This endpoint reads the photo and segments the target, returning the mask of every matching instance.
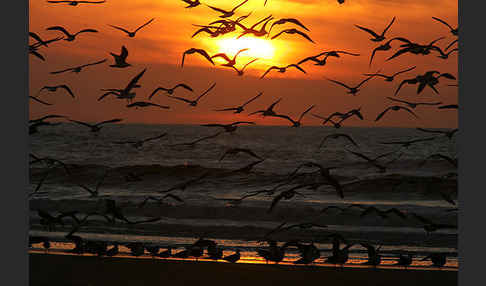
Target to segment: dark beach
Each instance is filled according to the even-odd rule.
[[[166,261],[159,259],[109,258],[100,258],[92,256],[53,255],[30,253],[30,285],[84,285],[155,285],[159,284],[184,285],[251,285],[294,285],[299,282],[308,285],[316,283],[346,285],[424,285],[457,285],[457,271],[435,270],[415,270],[361,268],[349,267],[340,268],[328,267],[307,267],[287,265],[272,265],[237,263],[233,264],[229,263],[184,261]]]

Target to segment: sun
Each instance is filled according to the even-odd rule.
[[[221,39],[217,44],[220,48],[222,52],[227,54],[228,56],[236,54],[239,50],[247,48],[250,49],[240,55],[245,56],[262,59],[273,59],[275,49],[271,42],[265,39],[250,37],[237,39],[233,38]]]

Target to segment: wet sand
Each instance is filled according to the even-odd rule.
[[[39,254],[31,253],[29,259],[30,285],[71,285],[75,286],[100,285],[106,286],[115,285],[210,285],[214,286],[221,285],[294,285],[298,283],[306,285],[318,284],[327,285],[368,285],[372,286],[407,285],[457,285],[458,271],[430,270],[407,270],[360,268],[306,267],[286,265],[270,265],[239,263],[198,262],[192,261],[166,261],[159,259],[109,258],[105,257]]]

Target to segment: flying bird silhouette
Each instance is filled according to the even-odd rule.
[[[357,96],[356,95],[360,90],[359,88],[365,83],[369,80],[375,76],[370,76],[368,77],[362,81],[357,85],[353,87],[351,87],[341,82],[334,80],[326,78],[327,79],[332,82],[342,86],[348,89],[349,89],[348,94],[352,94],[353,96]]]
[[[81,33],[91,32],[92,33],[97,33],[98,31],[94,29],[84,29],[74,34],[70,34],[66,29],[60,26],[51,26],[53,27],[49,27],[45,30],[55,30],[63,32],[67,37],[63,39],[66,41],[74,41],[77,35],[78,35]]]
[[[298,29],[293,28],[291,29],[286,29],[281,31],[277,34],[271,37],[271,41],[272,40],[278,37],[282,34],[284,33],[289,34],[297,34],[303,37],[309,41],[313,43],[315,43],[307,34],[303,32],[298,30]]]
[[[109,53],[114,57],[115,63],[115,64],[110,65],[110,67],[119,68],[124,68],[132,65],[126,62],[126,59],[128,55],[128,51],[125,46],[122,46],[120,55],[115,54],[111,52]]]
[[[212,90],[216,85],[216,83],[213,83],[208,89],[194,100],[191,100],[180,97],[171,96],[167,95],[170,98],[176,99],[182,101],[189,103],[189,105],[194,107],[197,106],[198,103],[200,99]]]
[[[108,89],[108,92],[104,94],[100,97],[99,96],[98,101],[100,101],[107,96],[111,94],[112,94],[118,97],[116,98],[123,99],[127,99],[128,103],[129,102],[136,96],[136,93],[130,91],[135,88],[139,88],[138,82],[142,76],[143,76],[147,69],[145,67],[145,69],[141,71],[141,72],[131,79],[131,80],[125,88],[121,89]]]
[[[408,112],[414,116],[414,117],[419,118],[412,110],[406,107],[395,105],[387,108],[382,112],[379,114],[375,120],[375,122],[382,118],[387,112],[391,110],[394,111],[404,110]]]
[[[77,6],[79,4],[99,4],[107,2],[105,1],[75,1],[71,0],[69,1],[46,1],[49,3],[65,3],[71,6]]]
[[[224,128],[225,132],[233,133],[237,128],[239,124],[249,124],[253,125],[255,124],[254,122],[242,121],[237,121],[239,122],[234,122],[230,124],[204,124],[200,126],[211,127],[220,127]]]
[[[244,111],[244,107],[261,96],[262,94],[263,96],[263,92],[259,92],[258,95],[252,98],[243,104],[237,107],[233,107],[229,108],[214,110],[217,111],[234,111],[235,114],[240,113],[243,111]]]
[[[213,61],[207,52],[204,50],[202,49],[193,48],[186,50],[183,54],[181,68],[183,67],[185,58],[186,55],[191,54],[198,53],[203,56],[210,62],[214,65],[214,63]]]
[[[169,106],[165,106],[149,102],[139,101],[127,105],[126,107],[130,108],[133,107],[137,108],[140,107],[148,107],[153,106],[158,107],[164,109],[170,109],[170,107]]]
[[[448,24],[448,23],[441,19],[436,17],[431,17],[435,20],[445,25],[449,28],[451,33],[455,36],[458,36],[458,27],[454,28]]]
[[[81,121],[71,120],[70,121],[78,124],[84,126],[89,127],[91,132],[99,132],[103,126],[104,124],[120,122],[124,119],[110,119],[112,120],[108,120],[100,122],[95,124],[91,124],[87,123]]]
[[[226,18],[230,17],[234,15],[236,10],[247,2],[249,1],[247,0],[244,1],[235,7],[231,10],[229,11],[225,10],[212,6],[206,4],[206,6],[207,6],[212,9],[218,12],[222,13],[223,14],[218,17],[222,18]]]
[[[392,21],[389,24],[383,31],[379,36],[377,33],[370,29],[358,25],[354,25],[358,28],[372,35],[375,38],[369,39],[372,41],[376,42],[380,42],[386,39],[385,34],[394,22],[396,18],[397,17],[393,17]]]
[[[112,25],[108,25],[114,28],[122,31],[126,33],[128,36],[133,38],[139,30],[151,23],[155,18],[153,18],[144,24],[140,26],[135,30],[132,32],[125,29],[121,27]]]
[[[262,79],[263,79],[267,73],[274,69],[281,73],[285,73],[286,72],[288,68],[293,67],[299,70],[304,73],[307,73],[297,64],[291,64],[284,67],[273,66],[266,70],[264,74],[259,78]]]
[[[89,66],[101,64],[107,61],[107,59],[103,59],[105,60],[98,61],[93,63],[89,63],[87,64],[61,70],[58,71],[50,72],[52,74],[57,74],[69,71],[71,71],[75,73],[80,73],[84,67],[88,67]]]
[[[183,83],[181,83],[176,85],[172,88],[167,88],[159,87],[154,90],[149,97],[150,100],[158,91],[164,91],[171,95],[174,93],[175,89],[179,88],[180,87],[190,91],[193,92],[193,89],[189,86]]]
[[[273,109],[277,103],[278,104],[282,99],[283,98],[279,98],[278,100],[273,103],[265,110],[259,110],[251,113],[248,115],[258,114],[256,113],[261,113],[261,115],[265,117],[266,116],[275,116],[276,114],[273,110]]]
[[[240,69],[236,68],[235,66],[231,66],[231,68],[232,68],[236,71],[238,76],[242,76],[244,73],[245,68],[249,65],[259,59],[257,58],[254,59],[247,63]]]
[[[276,117],[280,117],[288,120],[292,123],[292,127],[300,127],[301,125],[301,121],[304,116],[311,110],[316,106],[314,105],[312,105],[312,106],[305,110],[300,116],[298,120],[294,120],[288,116],[286,115],[276,114],[272,116]]]
[[[292,23],[301,27],[307,31],[311,31],[306,27],[298,20],[294,18],[282,18],[272,23],[268,32],[269,35],[272,29],[275,25],[281,25],[287,23]]]
[[[67,91],[71,96],[73,98],[75,98],[74,94],[68,86],[63,84],[64,85],[50,86],[46,86],[42,87],[39,91],[39,93],[43,90],[47,90],[51,92],[54,92],[58,90],[56,89],[63,89]]]
[[[413,67],[397,72],[391,75],[390,76],[378,73],[370,74],[363,74],[366,76],[377,76],[385,78],[385,82],[386,81],[390,82],[394,80],[394,77],[402,73],[404,73],[412,70],[416,68],[416,66],[413,66]]]

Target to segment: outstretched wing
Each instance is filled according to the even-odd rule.
[[[137,33],[136,32],[152,22],[155,18],[153,18],[147,22],[139,27],[133,32]]]
[[[379,36],[379,35],[372,30],[368,28],[363,27],[358,25],[354,25],[358,28],[370,34],[376,38],[380,37]]]
[[[448,23],[441,19],[436,17],[432,17],[433,19],[440,22],[448,27],[449,29],[454,30]]]
[[[132,33],[131,32],[121,27],[112,25],[109,24],[109,26],[113,27],[113,28],[123,31],[128,34]]]
[[[114,123],[122,121],[124,119],[120,119],[116,118],[117,119],[113,119],[100,122],[95,125],[96,126],[98,126],[109,123]]]
[[[61,85],[57,87],[65,89],[74,99],[75,97],[74,95],[70,88],[66,85]]]
[[[375,122],[382,118],[386,112],[392,108],[390,107],[389,107],[387,108],[382,112],[379,114],[375,120]]]
[[[383,35],[384,35],[394,22],[396,18],[397,17],[393,17],[392,21],[391,21],[387,27],[385,29],[382,34]]]
[[[245,106],[258,98],[262,95],[263,95],[263,92],[260,92],[259,94],[243,104],[242,106],[244,107]]]
[[[65,35],[69,37],[70,36],[72,35],[64,28],[60,26],[53,26],[51,27],[46,28],[46,30],[55,30],[63,32]]]
[[[199,101],[200,97],[201,98],[208,93],[216,86],[216,83],[213,83],[207,90],[196,99],[196,101]]]

